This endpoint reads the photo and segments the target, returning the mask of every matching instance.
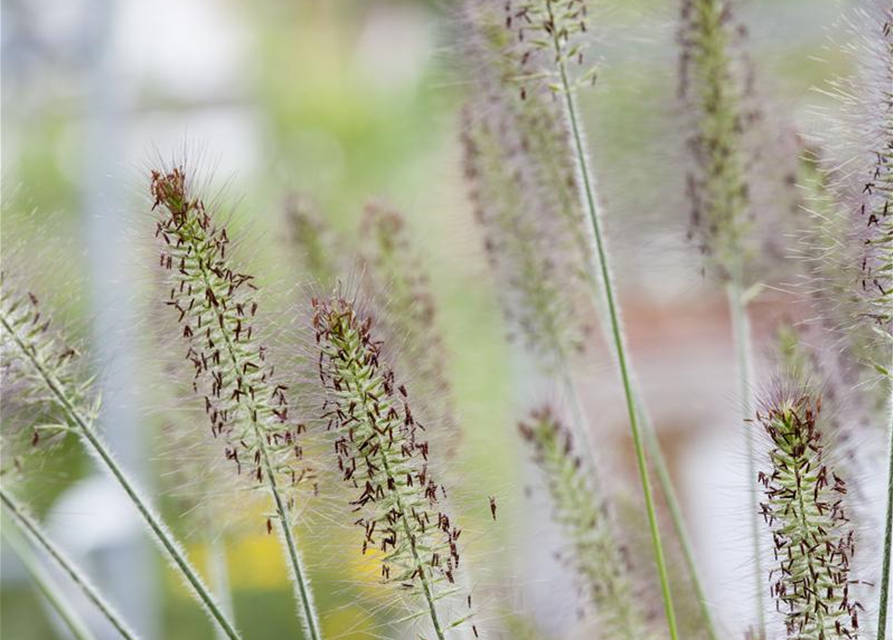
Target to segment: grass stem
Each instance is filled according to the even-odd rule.
[[[76,640],[95,640],[95,636],[88,630],[85,624],[62,592],[59,587],[46,572],[25,541],[7,526],[1,529],[3,538],[12,549],[32,578],[36,586],[57,613]],[[5,503],[6,492],[3,493]]]
[[[889,433],[886,508],[884,527],[884,540],[880,587],[877,635],[877,640],[885,640],[889,605],[891,562],[891,548],[893,548],[893,378],[890,382],[891,392],[891,400],[889,410],[890,418]]]
[[[230,640],[241,640],[241,636],[223,613],[218,604],[181,548],[146,501],[132,483],[99,436],[94,431],[89,419],[71,402],[62,386],[28,347],[25,340],[16,330],[4,311],[0,316],[3,329],[11,336],[22,357],[32,365],[57,403],[70,419],[77,433],[110,474],[119,484],[148,526],[153,537],[167,553],[213,619],[221,628]]]
[[[678,640],[678,634],[669,581],[654,503],[645,454],[641,436],[630,374],[628,369],[626,350],[618,307],[613,289],[605,244],[594,193],[581,125],[578,120],[574,96],[563,58],[558,64],[565,109],[571,130],[578,171],[581,179],[586,209],[589,215],[595,241],[613,340],[621,376],[636,456],[637,465],[645,500],[651,538],[659,576],[666,618],[671,640]],[[560,51],[560,46],[556,41],[556,50]]]
[[[53,543],[37,522],[28,515],[12,494],[0,487],[0,496],[4,509],[18,528],[22,531],[51,557],[125,640],[137,640],[137,636],[104,599],[81,571],[67,556],[62,550]],[[35,580],[38,586],[78,639],[84,640],[93,638],[49,577],[43,571],[25,543],[5,530],[4,535]]]
[[[733,339],[738,369],[738,390],[742,422],[745,427],[746,466],[753,560],[758,630],[765,635],[765,602],[763,584],[764,571],[760,538],[760,520],[758,498],[751,486],[757,476],[754,436],[749,430],[750,420],[753,416],[753,373],[751,329],[740,275],[735,275],[729,279],[726,286],[733,333]]]

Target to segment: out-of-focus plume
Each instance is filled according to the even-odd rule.
[[[556,522],[560,524],[571,548],[568,557],[595,611],[603,638],[643,639],[651,637],[644,614],[631,584],[629,567],[613,526],[606,499],[595,490],[594,474],[576,453],[570,431],[565,428],[549,406],[533,411],[528,422],[519,425],[521,433],[534,451],[534,460],[541,470],[552,501]]]
[[[463,110],[462,140],[466,175],[475,216],[483,228],[487,256],[502,290],[505,311],[513,330],[550,365],[583,349],[591,329],[590,287],[597,281],[591,272],[592,250],[583,212],[579,203],[579,186],[568,133],[560,109],[550,89],[539,82],[524,84],[523,79],[541,75],[525,71],[519,61],[533,65],[535,56],[518,53],[512,34],[517,32],[505,26],[506,15],[496,3],[467,3],[464,16],[468,34],[466,54],[476,79],[475,93]],[[525,26],[533,16],[530,10],[510,19],[521,33],[529,29],[528,37],[533,37],[533,28]],[[509,17],[524,9],[509,8]]]

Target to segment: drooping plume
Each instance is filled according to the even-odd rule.
[[[760,504],[762,516],[772,535],[775,562],[769,574],[771,591],[784,618],[788,637],[800,640],[831,640],[857,637],[861,607],[851,595],[853,580],[851,569],[855,543],[855,535],[846,511],[846,484],[836,472],[826,450],[821,428],[821,397],[803,389],[781,386],[766,394],[757,413],[756,421],[769,437],[772,445],[766,464],[757,476],[766,500]]]
[[[470,609],[454,617],[445,599],[456,591],[460,564],[459,538],[462,532],[445,508],[446,490],[438,484],[429,465],[429,458],[438,455],[423,438],[423,428],[414,414],[406,386],[397,379],[385,356],[373,316],[359,309],[354,302],[338,296],[328,300],[313,300],[313,324],[318,352],[318,376],[326,395],[320,416],[333,436],[339,470],[345,483],[357,490],[350,505],[356,516],[356,523],[363,531],[362,554],[377,547],[382,553],[381,575],[384,582],[416,597],[419,614],[428,618],[434,633],[441,640],[451,635],[447,632],[471,618]]]
[[[549,406],[532,412],[529,422],[519,425],[521,433],[534,451],[534,460],[541,470],[552,501],[555,521],[561,525],[570,546],[570,561],[595,612],[603,637],[633,640],[650,638],[645,616],[630,582],[630,571],[612,522],[606,499],[596,491],[593,471],[578,456],[570,431],[565,428]]]

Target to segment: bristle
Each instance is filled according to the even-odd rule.
[[[313,323],[318,351],[319,380],[326,393],[320,416],[334,436],[334,446],[343,480],[357,492],[349,507],[356,513],[356,524],[363,529],[362,554],[377,546],[383,554],[382,582],[402,587],[417,596],[420,613],[429,617],[438,638],[455,622],[444,619],[437,603],[448,591],[455,590],[460,563],[459,540],[461,530],[446,511],[443,503],[446,492],[436,481],[429,465],[429,458],[438,455],[422,437],[424,427],[416,418],[405,386],[396,378],[383,353],[374,319],[371,315],[359,312],[353,302],[339,296],[326,300],[313,300]]]
[[[756,420],[770,438],[772,445],[766,466],[758,478],[766,499],[761,505],[761,513],[773,539],[775,564],[769,575],[772,595],[776,598],[778,612],[784,616],[788,637],[800,640],[823,640],[853,638],[858,634],[860,605],[853,599],[851,569],[855,543],[855,534],[846,511],[846,484],[837,473],[825,451],[825,443],[820,427],[821,397],[803,389],[780,385],[763,398]]]
[[[596,612],[604,637],[642,640],[650,637],[642,610],[638,605],[629,579],[630,570],[611,522],[605,498],[597,494],[592,472],[576,453],[571,434],[560,422],[552,410],[547,406],[533,412],[528,423],[522,423],[519,428],[523,437],[533,448],[535,461],[542,471],[553,505],[555,521],[560,524],[571,545],[572,564]]]

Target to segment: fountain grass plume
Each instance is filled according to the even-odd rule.
[[[313,472],[304,464],[300,438],[305,426],[288,413],[287,386],[275,374],[275,368],[253,327],[258,307],[252,276],[234,271],[226,228],[217,224],[182,167],[152,172],[151,192],[154,199],[153,210],[157,212],[155,235],[160,245],[160,266],[168,275],[169,294],[165,302],[178,316],[183,340],[189,345],[185,357],[194,370],[193,392],[203,403],[210,425],[210,437],[216,438],[237,475],[244,472],[269,493],[275,509],[273,514],[281,537],[305,634],[314,640],[322,637],[308,577],[303,565],[294,530],[300,489],[308,485]]]
[[[413,246],[405,218],[396,210],[370,202],[365,208],[360,225],[360,246],[359,253],[368,293],[373,299],[381,300],[382,321],[387,327],[388,338],[399,342],[400,348],[397,358],[398,369],[407,375],[420,415],[435,421],[438,426],[451,431],[447,452],[454,452],[460,434],[456,420],[452,387],[447,371],[447,352],[440,332],[436,301],[431,286],[430,277],[420,256]]]
[[[840,332],[857,340],[847,340],[860,348],[853,353],[863,368],[857,375],[862,379],[874,375],[874,387],[888,391],[880,413],[887,413],[883,423],[888,430],[887,508],[883,526],[883,554],[881,566],[877,639],[884,640],[889,613],[891,556],[893,552],[893,88],[893,6],[879,0],[866,0],[851,16],[849,27],[854,42],[847,50],[853,56],[859,72],[853,76],[836,80],[827,92],[839,100],[842,126],[829,129],[840,136],[827,142],[828,146],[842,155],[825,173],[833,178],[829,185],[832,201],[828,218],[840,231],[840,240],[829,254],[837,276],[832,282],[837,285],[844,312]]]
[[[462,138],[465,172],[476,219],[483,231],[487,258],[497,278],[512,337],[518,337],[552,370],[564,365],[562,361],[584,350],[591,329],[588,287],[597,280],[590,267],[592,247],[579,197],[579,186],[569,132],[563,124],[560,106],[549,91],[541,86],[524,90],[523,100],[518,90],[517,76],[521,73],[513,53],[515,44],[512,32],[504,27],[505,18],[498,3],[471,2],[464,5],[465,56],[476,77],[475,91],[462,112]]]
[[[852,598],[850,591],[854,581],[850,572],[855,544],[855,533],[846,512],[846,484],[836,472],[828,455],[820,424],[821,396],[802,389],[780,383],[765,394],[756,415],[756,422],[769,437],[772,446],[768,454],[767,465],[757,475],[766,500],[759,505],[763,518],[772,535],[774,546],[774,565],[769,573],[771,593],[776,598],[778,611],[784,616],[787,637],[802,640],[828,640],[858,637],[860,604]]]
[[[534,460],[541,470],[552,501],[555,521],[560,524],[570,544],[571,563],[595,611],[603,638],[641,640],[651,637],[642,611],[629,580],[629,566],[611,522],[606,499],[597,494],[594,470],[588,468],[577,455],[570,431],[565,428],[549,406],[533,411],[528,421],[519,425],[520,432],[534,451]]]
[[[742,276],[748,259],[753,257],[750,234],[752,227],[748,165],[744,134],[757,116],[745,110],[745,102],[749,92],[742,61],[733,54],[732,43],[744,30],[733,19],[733,3],[726,0],[683,0],[678,38],[680,45],[680,74],[679,93],[694,117],[694,131],[687,142],[694,162],[687,176],[687,189],[692,208],[690,237],[698,239],[698,245],[712,269],[724,280]]]
[[[357,491],[350,505],[356,525],[363,530],[362,555],[377,548],[381,553],[381,579],[417,604],[407,619],[426,618],[435,637],[442,640],[473,618],[470,608],[457,617],[447,617],[447,598],[457,594],[460,565],[459,528],[445,510],[446,490],[434,479],[428,460],[438,454],[422,437],[424,428],[413,411],[406,385],[397,378],[385,355],[373,314],[358,307],[356,302],[338,295],[329,299],[313,299],[312,327],[315,332],[319,383],[325,395],[319,415],[333,437],[339,470],[345,483]]]
[[[90,394],[90,379],[75,375],[72,363],[78,353],[51,330],[48,317],[40,308],[38,297],[32,292],[20,293],[4,276],[0,281],[0,337],[5,367],[14,367],[16,380],[22,387],[16,394],[18,398],[39,402],[42,410],[53,413],[59,423],[51,425],[53,431],[63,430],[75,433],[87,449],[122,488],[145,522],[150,534],[163,550],[212,619],[226,634],[230,640],[241,640],[239,635],[201,579],[179,544],[115,459],[112,453],[96,429],[94,422],[100,406],[99,398]],[[10,378],[4,374],[4,382]]]

